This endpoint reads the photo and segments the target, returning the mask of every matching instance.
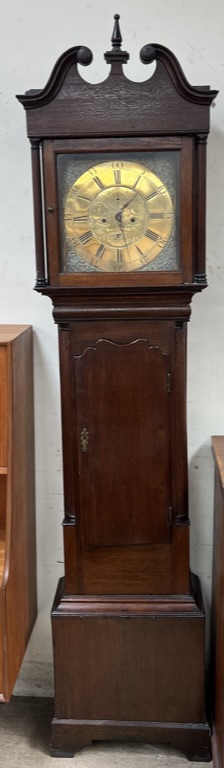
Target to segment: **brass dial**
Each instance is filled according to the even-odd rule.
[[[64,209],[64,222],[66,235],[74,252],[100,270],[110,272],[139,270],[161,253],[167,243],[172,231],[174,212],[170,195],[166,187],[158,177],[144,166],[135,162],[117,160],[98,164],[89,169],[76,180],[67,193]]]

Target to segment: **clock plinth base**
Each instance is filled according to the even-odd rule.
[[[63,580],[60,580],[52,612],[52,622],[56,691],[55,716],[52,722],[52,754],[56,756],[72,755],[79,749],[96,741],[130,741],[168,744],[181,751],[191,760],[207,761],[211,759],[210,744],[210,731],[205,712],[204,649],[204,631],[205,619],[198,579],[194,579],[194,595],[157,597],[67,596],[63,594]]]
[[[127,742],[158,744],[166,744],[181,752],[192,762],[211,762],[210,733],[209,727],[202,724],[194,725],[178,723],[173,724],[165,723],[126,722],[122,723],[110,722],[100,723],[92,721],[76,721],[58,720],[54,718],[52,722],[52,746],[51,753],[52,757],[73,757],[77,751],[94,743],[102,741]]]

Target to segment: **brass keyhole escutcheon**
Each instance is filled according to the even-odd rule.
[[[85,428],[83,428],[81,432],[80,437],[81,448],[83,452],[86,452],[88,447],[89,441],[89,434],[87,429]]]

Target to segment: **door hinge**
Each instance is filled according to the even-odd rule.
[[[170,392],[171,390],[171,375],[172,374],[168,373],[167,378],[167,391]]]
[[[172,506],[169,506],[168,512],[169,518],[169,525],[172,526],[173,518],[173,510]]]

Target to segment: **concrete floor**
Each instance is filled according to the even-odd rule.
[[[212,763],[191,763],[182,755],[166,747],[152,746],[145,744],[115,744],[101,743],[81,750],[72,758],[51,758],[50,753],[50,725],[53,709],[53,701],[48,699],[14,697],[9,704],[0,704],[0,768],[46,768],[50,765],[55,768],[68,768],[72,766],[78,768],[201,768],[212,767]]]

